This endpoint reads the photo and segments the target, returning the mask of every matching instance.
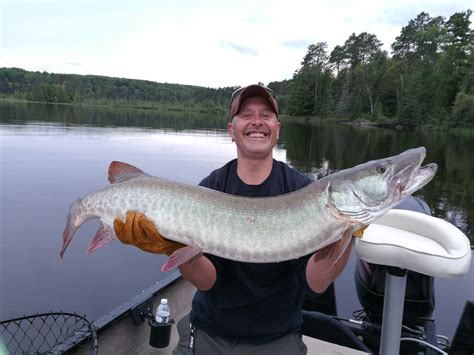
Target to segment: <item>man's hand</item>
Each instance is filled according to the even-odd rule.
[[[133,245],[144,251],[157,254],[165,254],[169,256],[176,250],[185,246],[184,244],[164,239],[156,229],[151,221],[141,212],[127,211],[125,221],[124,223],[118,218],[114,218],[114,229],[117,236],[120,241],[125,244]]]

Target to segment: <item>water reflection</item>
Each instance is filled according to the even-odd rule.
[[[96,127],[142,127],[166,129],[170,129],[174,131],[203,129],[203,128],[211,130],[225,127],[227,115],[211,115],[197,112],[165,111],[159,111],[152,109],[134,109],[128,108],[112,107],[65,105],[54,105],[30,103],[20,103],[0,102],[0,123],[7,124],[35,122],[45,122],[67,126],[70,125],[88,125]]]

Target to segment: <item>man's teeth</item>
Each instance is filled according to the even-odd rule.
[[[265,134],[260,132],[252,132],[248,134],[250,137],[261,138],[265,137]]]

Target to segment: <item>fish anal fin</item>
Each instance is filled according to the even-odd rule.
[[[108,179],[110,183],[114,183],[126,181],[132,178],[146,174],[141,170],[132,165],[125,163],[117,161],[113,161],[110,165],[108,171]]]
[[[90,242],[88,248],[87,253],[90,254],[99,248],[117,238],[114,231],[103,223],[102,222],[94,237]]]
[[[170,270],[188,261],[194,257],[202,252],[198,246],[194,245],[188,245],[177,250],[173,252],[169,258],[162,267],[161,271],[165,272]]]

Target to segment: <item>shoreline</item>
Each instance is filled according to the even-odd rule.
[[[218,108],[214,108],[194,107],[192,108],[184,106],[176,106],[159,104],[155,105],[134,104],[107,102],[109,103],[83,102],[80,103],[76,102],[56,102],[36,101],[32,101],[24,99],[13,98],[13,97],[0,96],[0,102],[6,102],[22,104],[33,104],[56,105],[66,106],[83,107],[92,107],[115,108],[140,109],[145,110],[153,110],[158,111],[162,110],[167,111],[183,112],[202,113],[222,114],[226,112],[224,109]]]
[[[387,129],[401,131],[415,131],[444,132],[452,135],[461,136],[474,137],[474,127],[455,127],[449,128],[444,126],[436,127],[432,125],[412,126],[404,126],[389,120],[383,120],[378,122],[370,121],[365,119],[343,120],[333,117],[323,118],[312,116],[293,116],[283,113],[279,117],[284,120],[303,120],[309,123],[318,123],[333,124],[370,129],[375,128]],[[94,102],[83,102],[79,103],[75,102],[68,103],[62,102],[29,101],[29,100],[5,96],[0,96],[0,102],[6,102],[22,104],[36,104],[57,105],[79,107],[85,107],[119,108],[130,109],[179,112],[188,113],[225,115],[228,111],[223,107],[208,108],[202,107],[187,107],[185,104],[180,106],[166,105],[161,104],[153,105],[148,105],[141,103],[134,104],[115,102],[100,103]]]

